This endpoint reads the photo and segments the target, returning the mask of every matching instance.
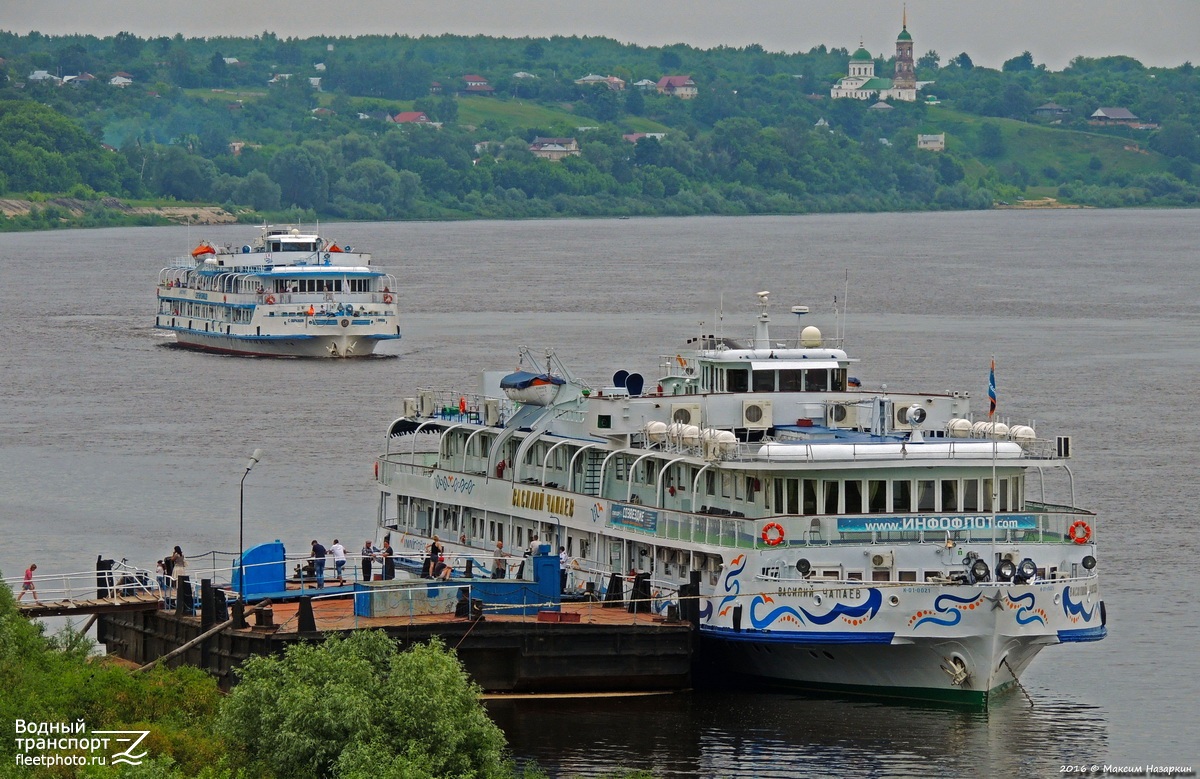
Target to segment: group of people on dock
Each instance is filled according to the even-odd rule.
[[[329,550],[316,539],[311,540],[312,555],[309,561],[313,563],[315,581],[317,588],[324,588],[325,578],[326,557],[332,555],[339,587],[345,585],[344,569],[347,561],[346,548],[340,543],[339,539],[335,538]]]

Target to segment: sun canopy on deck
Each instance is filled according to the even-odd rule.
[[[843,366],[836,360],[823,359],[789,360],[770,359],[766,360],[751,360],[751,368],[756,371],[814,369],[835,369]]]

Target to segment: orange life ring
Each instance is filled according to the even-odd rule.
[[[391,304],[393,301],[392,295],[384,293],[382,300],[384,304]]]
[[[272,305],[277,301],[273,295],[268,294],[265,298],[264,302],[268,305]]]
[[[1068,536],[1075,544],[1086,544],[1090,539],[1092,531],[1088,523],[1082,520],[1077,520],[1069,527]],[[1081,534],[1076,533],[1077,529],[1083,529]]]
[[[784,530],[781,525],[775,522],[771,522],[766,524],[763,528],[761,536],[763,541],[769,546],[776,546],[782,543],[785,537]],[[772,536],[772,531],[775,531],[779,534],[776,536]]]

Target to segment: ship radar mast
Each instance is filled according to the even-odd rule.
[[[770,345],[768,329],[769,321],[769,317],[767,311],[768,307],[769,291],[759,291],[756,296],[759,298],[760,312],[756,325],[754,349],[769,349]]]

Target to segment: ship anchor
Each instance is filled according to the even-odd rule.
[[[965,661],[958,657],[952,658],[943,658],[946,664],[941,664],[940,668],[950,676],[951,684],[965,687],[970,678],[970,674],[966,667]]]

